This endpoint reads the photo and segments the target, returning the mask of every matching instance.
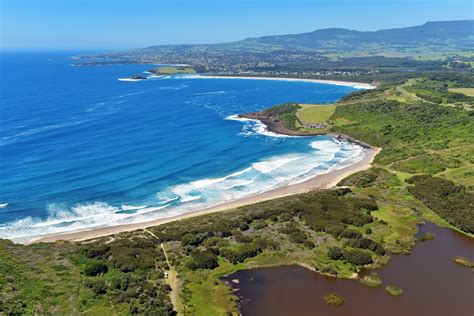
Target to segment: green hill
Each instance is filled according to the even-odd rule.
[[[329,28],[317,30],[308,33],[268,36],[251,38],[229,43],[206,45],[158,45],[148,47],[137,52],[170,52],[193,53],[216,52],[226,53],[239,52],[268,52],[280,50],[297,51],[338,52],[360,51],[376,53],[387,52],[413,53],[440,52],[472,51],[474,46],[474,20],[467,20],[463,21],[451,21],[429,22],[419,26],[373,31],[359,31],[340,28]]]

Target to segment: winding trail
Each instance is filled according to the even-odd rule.
[[[166,251],[164,243],[160,243],[160,246],[164,254],[166,262],[168,266],[168,276],[165,280],[167,284],[171,287],[170,298],[174,308],[180,316],[181,313],[181,304],[179,296],[180,290],[180,286],[178,276],[176,271],[170,262],[167,251]],[[147,229],[143,230],[158,240],[160,239],[152,232]]]

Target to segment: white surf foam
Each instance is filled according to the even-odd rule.
[[[138,210],[143,209],[147,207],[147,205],[136,206],[130,205],[123,205],[122,204],[121,209],[125,211],[132,210]]]
[[[224,176],[205,178],[176,185],[156,194],[150,206],[143,204],[125,203],[117,207],[101,202],[76,205],[69,208],[59,205],[50,205],[48,209],[49,215],[47,219],[42,219],[29,217],[10,223],[0,225],[0,238],[7,238],[19,241],[29,241],[45,234],[54,234],[78,230],[92,229],[98,227],[140,222],[172,216],[210,207],[226,202],[253,195],[283,186],[303,182],[317,175],[345,167],[362,159],[364,152],[361,146],[343,141],[338,141],[334,139],[317,139],[307,142],[308,151],[304,152],[271,157],[253,163],[248,167],[230,173]]]
[[[252,167],[262,173],[269,173],[277,169],[282,167],[287,164],[299,159],[301,158],[299,157],[290,157],[286,158],[273,158],[265,161],[254,163],[253,162]]]
[[[279,134],[269,131],[267,127],[264,123],[259,120],[240,117],[239,115],[231,115],[224,118],[227,120],[237,121],[245,123],[242,129],[241,135],[246,136],[261,135],[269,137],[286,138],[295,138],[300,136],[287,135]]]
[[[141,81],[144,79],[140,79],[124,78],[120,78],[117,80],[121,81],[130,82],[134,82]]]
[[[161,204],[166,204],[180,199],[180,197],[178,196],[168,198],[160,196],[159,192],[157,195],[158,203]]]
[[[48,211],[49,215],[47,219],[43,219],[32,217],[28,217],[12,222],[0,225],[0,238],[7,238],[19,242],[28,242],[40,238],[41,236],[76,231],[87,230],[95,228],[135,222],[139,218],[145,219],[142,215],[153,213],[169,207],[169,204],[156,207],[132,207],[137,212],[129,213],[123,213],[121,208],[115,207],[102,202],[95,202],[95,203],[75,205],[69,209],[63,206],[54,204],[48,206]],[[124,205],[126,210],[128,208]]]
[[[185,203],[201,199],[201,196],[195,196],[183,194],[184,195],[180,196],[180,201],[183,203]]]

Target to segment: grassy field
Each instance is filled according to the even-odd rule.
[[[150,70],[150,72],[152,72],[156,74],[164,74],[162,75],[169,74],[189,74],[196,73],[196,72],[192,67],[176,66],[163,66],[165,67],[160,67]]]
[[[332,122],[328,121],[334,112],[336,107],[335,105],[328,105],[306,104],[299,104],[300,108],[297,113],[300,120],[295,121],[295,126],[301,131],[310,133],[319,132],[323,132],[327,131],[329,127]],[[305,124],[316,123],[325,123],[328,127],[326,128],[308,128],[303,126],[300,121]]]
[[[452,92],[459,93],[463,94],[467,96],[474,97],[474,88],[450,88],[449,91]]]
[[[308,123],[323,122],[329,122],[330,118],[334,113],[336,105],[326,105],[304,104],[300,104],[301,108],[298,112],[299,116],[303,121]]]

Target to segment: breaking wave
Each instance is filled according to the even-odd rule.
[[[279,187],[305,181],[317,175],[355,163],[363,158],[363,149],[359,145],[334,139],[317,139],[308,143],[308,151],[271,157],[253,163],[248,167],[241,169],[222,177],[212,177],[175,185],[155,194],[148,204],[134,203],[115,206],[102,202],[75,205],[71,207],[53,204],[48,206],[48,218],[27,217],[16,221],[0,225],[0,238],[7,238],[22,242],[30,241],[45,235],[91,229],[99,227],[141,222],[159,218],[163,218],[214,206],[229,201],[253,195]]]

